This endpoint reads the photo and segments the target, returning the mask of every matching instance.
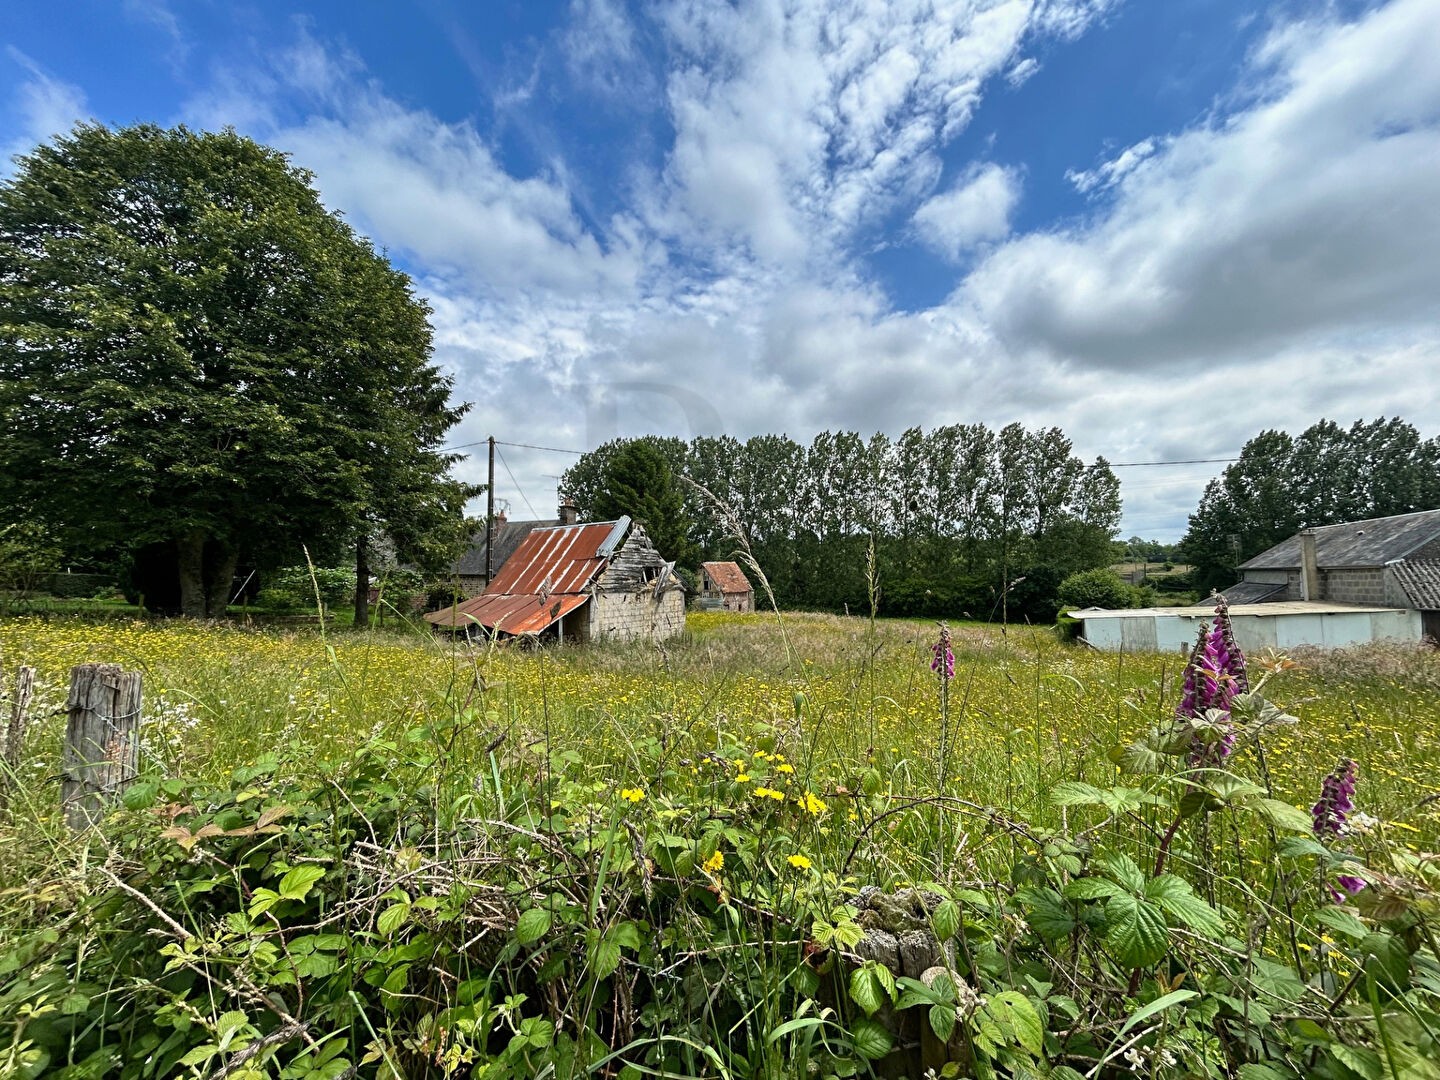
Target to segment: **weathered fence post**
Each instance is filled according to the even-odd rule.
[[[17,671],[4,744],[4,770],[0,777],[0,809],[8,805],[10,790],[18,784],[18,772],[22,757],[22,750],[27,722],[27,711],[33,698],[35,668],[28,666],[20,666]]]
[[[99,818],[106,802],[133,780],[138,771],[139,732],[142,691],[141,673],[124,671],[119,665],[92,663],[72,667],[67,711],[68,716],[62,760],[62,798],[67,824],[74,831],[85,830]]]

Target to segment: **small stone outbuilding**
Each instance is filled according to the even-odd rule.
[[[752,612],[755,608],[754,589],[738,564],[732,561],[724,562],[717,561],[701,563],[702,591],[697,605],[704,610],[722,610],[734,612]]]
[[[544,637],[571,642],[598,641],[665,640],[679,635],[684,629],[685,607],[684,586],[674,572],[674,564],[663,559],[642,527],[623,516],[617,521],[531,529],[482,594],[463,603],[427,614],[425,619],[441,630],[512,637]]]

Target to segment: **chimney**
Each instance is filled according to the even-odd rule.
[[[504,508],[496,512],[494,520],[497,527],[505,525],[508,520],[508,512]]]
[[[1305,529],[1299,533],[1301,568],[1301,599],[1307,601],[1320,600],[1320,584],[1316,548],[1316,537],[1313,529]]]
[[[558,510],[560,525],[572,525],[578,523],[578,508],[569,496],[562,496]]]

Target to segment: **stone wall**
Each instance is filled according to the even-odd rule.
[[[590,613],[589,636],[591,640],[603,641],[664,640],[678,636],[685,627],[685,602],[683,589],[677,587],[667,588],[656,601],[653,585],[629,592],[597,591],[588,606]]]

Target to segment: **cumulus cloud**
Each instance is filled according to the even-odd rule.
[[[980,242],[1002,239],[1009,231],[1011,214],[1020,197],[1020,181],[1017,172],[991,163],[974,166],[947,191],[929,199],[918,208],[912,220],[921,241],[951,261],[958,261]]]
[[[1440,281],[1440,201],[1435,200],[1440,148],[1440,9],[1425,0],[1396,0],[1354,22],[1309,21],[1281,27],[1259,49],[1249,76],[1254,105],[1158,143],[1140,165],[1122,155],[1096,183],[1113,182],[1113,205],[1105,215],[1078,228],[1021,237],[997,250],[967,281],[957,298],[995,331],[1008,349],[1030,349],[1115,369],[1176,370],[1197,360],[1254,359],[1304,339],[1321,342],[1370,330],[1434,333]]]
[[[1332,10],[1274,27],[1212,113],[1184,130],[1145,133],[1127,148],[1099,147],[1067,175],[1088,201],[1083,217],[1015,233],[1022,172],[985,160],[955,161],[954,149],[986,93],[1024,82],[1050,45],[1104,21],[1110,0],[736,0],[666,0],[640,9],[612,0],[574,0],[567,28],[518,64],[538,89],[556,74],[634,103],[616,62],[642,55],[669,140],[633,170],[603,213],[587,204],[562,140],[521,173],[480,121],[447,119],[387,92],[358,56],[301,28],[288,48],[216,69],[185,114],[203,125],[234,123],[313,169],[325,199],[410,269],[434,310],[437,357],[475,407],[452,441],[508,435],[512,441],[585,449],[616,435],[786,432],[805,441],[821,429],[891,430],[961,421],[1062,426],[1083,455],[1128,460],[1230,456],[1260,428],[1398,413],[1433,431],[1440,422],[1440,313],[1440,204],[1434,197],[1440,147],[1440,11],[1425,0],[1393,0],[1344,22]],[[942,304],[901,312],[866,267],[876,236],[895,222],[950,261],[972,267]],[[1128,532],[1175,536],[1214,466],[1123,473]],[[30,127],[68,126],[86,105],[80,92],[16,55],[31,76],[20,96]],[[537,512],[546,514],[565,456],[511,447],[506,461]],[[522,104],[493,90],[497,113]]]

